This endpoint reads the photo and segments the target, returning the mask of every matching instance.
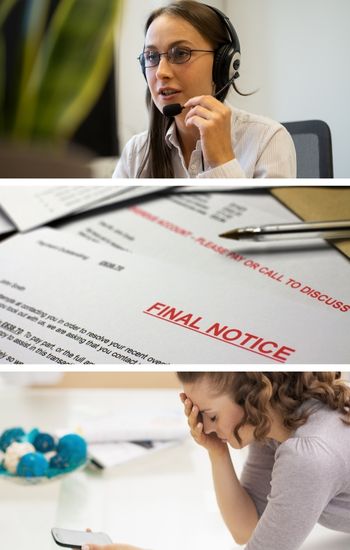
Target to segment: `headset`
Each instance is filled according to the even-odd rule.
[[[205,5],[216,13],[224,25],[227,31],[230,41],[221,46],[215,51],[213,67],[213,81],[216,87],[216,93],[214,94],[219,100],[221,99],[220,94],[240,76],[238,71],[240,66],[241,52],[240,44],[238,36],[229,18],[219,9],[205,4]]]
[[[241,58],[240,44],[238,36],[230,20],[222,11],[217,8],[204,4],[207,7],[216,13],[225,27],[226,28],[229,40],[215,51],[213,66],[213,81],[215,84],[217,90],[214,95],[216,97],[220,100],[223,99],[221,93],[234,82],[233,81],[239,77],[240,58]],[[146,80],[146,71],[144,65],[140,60],[142,72]]]

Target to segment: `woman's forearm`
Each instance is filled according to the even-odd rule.
[[[225,523],[235,540],[239,544],[245,544],[250,538],[259,520],[255,504],[247,492],[242,486],[236,474],[230,455],[228,448],[223,451],[217,452],[209,452],[209,456],[211,461],[213,479],[217,501],[220,511]]]

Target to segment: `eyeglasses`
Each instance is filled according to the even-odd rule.
[[[194,49],[183,47],[178,47],[176,46],[171,48],[166,52],[161,53],[154,50],[147,50],[140,54],[138,58],[140,63],[143,68],[149,68],[157,66],[160,62],[161,56],[165,55],[170,63],[175,64],[183,64],[187,62],[191,59],[192,52],[199,52],[214,53],[214,50]]]

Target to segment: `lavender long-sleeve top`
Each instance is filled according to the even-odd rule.
[[[328,528],[344,532],[350,533],[350,425],[343,424],[340,414],[321,404],[309,418],[306,424],[295,431],[294,435],[281,444],[271,440],[267,443],[255,443],[250,446],[248,458],[241,476],[241,482],[254,501],[260,518],[257,526],[245,550],[297,550],[317,522]]]

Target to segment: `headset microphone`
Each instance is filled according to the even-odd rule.
[[[180,114],[184,108],[183,106],[182,106],[178,103],[173,103],[175,104],[170,104],[165,106],[163,109],[163,115],[164,115],[168,117],[174,117]]]
[[[170,117],[174,117],[180,114],[185,107],[178,103],[173,103],[175,104],[170,104],[165,106],[162,111],[164,116]],[[220,94],[225,89],[232,84],[233,80],[238,77],[235,74],[219,91],[212,95],[215,97]]]

